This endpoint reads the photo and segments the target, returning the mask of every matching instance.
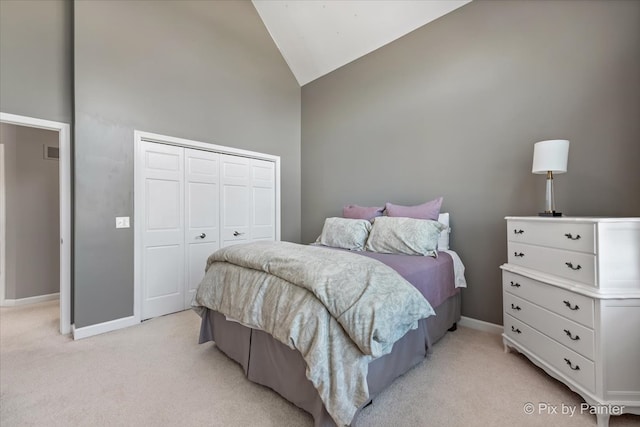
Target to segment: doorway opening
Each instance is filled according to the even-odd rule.
[[[18,305],[38,302],[56,298],[59,284],[60,314],[60,334],[71,333],[71,287],[70,283],[71,265],[71,206],[70,202],[71,186],[71,157],[69,124],[4,113],[0,113],[0,122],[5,132],[0,150],[0,305]],[[55,164],[53,173],[57,175],[57,184],[48,184],[35,190],[38,181],[42,182],[43,178],[36,178],[35,169],[38,165],[50,175]],[[20,260],[8,259],[7,243],[12,239],[14,247],[34,251],[32,260],[20,254]],[[27,278],[18,284],[13,276],[8,282],[8,262],[15,263],[15,272],[23,272]],[[7,186],[17,175],[19,165],[22,190],[18,192],[13,188],[7,192]],[[17,218],[24,222],[17,228],[7,229],[7,219]],[[51,198],[57,198],[53,214],[39,211],[53,204]],[[38,251],[46,251],[48,261],[39,263]],[[13,140],[13,147],[9,148],[12,133],[27,137]],[[20,154],[16,153],[17,143],[32,140],[27,144],[20,145]],[[46,277],[52,274],[58,276],[56,281]],[[54,237],[44,237],[50,230],[54,233]],[[11,196],[11,206],[7,204],[7,193]]]

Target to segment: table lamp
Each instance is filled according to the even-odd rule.
[[[556,212],[555,207],[553,184],[553,173],[559,174],[567,172],[568,153],[570,141],[566,140],[548,140],[535,143],[533,160],[532,173],[537,174],[547,174],[545,205],[545,211],[540,213],[539,216],[549,216],[551,217],[562,216],[561,212]]]

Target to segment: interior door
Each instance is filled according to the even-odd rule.
[[[183,310],[185,305],[184,286],[185,271],[184,228],[184,171],[183,148],[142,141],[143,159],[142,171],[144,183],[143,190],[144,208],[142,278],[143,291],[141,312],[142,320]]]
[[[250,226],[251,216],[251,169],[252,159],[243,157],[220,154],[221,168],[221,246],[228,246],[232,244],[246,242],[252,239]]]
[[[185,240],[187,267],[186,271],[184,308],[189,309],[198,285],[204,276],[207,257],[220,248],[219,207],[219,154],[195,149],[185,149],[185,218],[186,222],[185,233]]]
[[[275,240],[275,163],[271,161],[253,159],[251,166],[252,177],[251,190],[251,232],[252,240]]]

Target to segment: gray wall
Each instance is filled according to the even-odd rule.
[[[55,160],[45,160],[43,154],[43,145],[58,146],[58,133],[54,131],[4,124],[0,125],[0,141],[5,147],[6,229],[7,233],[6,250],[6,260],[7,274],[5,299],[19,299],[55,293],[59,292],[59,195],[58,177],[59,162]]]
[[[534,142],[562,137],[571,140],[568,173],[556,176],[556,208],[569,215],[640,216],[640,25],[640,2],[614,1],[475,1],[334,72],[302,87],[302,240],[309,243],[320,233],[324,217],[341,214],[343,204],[381,205],[386,201],[414,205],[444,195],[443,211],[452,213],[452,246],[466,263],[469,288],[463,292],[463,315],[495,323],[502,323],[500,265],[506,261],[506,215],[534,215],[544,207],[544,176],[530,174]]]
[[[133,315],[134,245],[133,229],[115,229],[115,216],[134,216],[133,183],[134,129],[279,155],[282,161],[282,240],[300,241],[300,88],[250,2],[227,1],[140,1],[130,2],[92,1],[75,3],[75,213],[75,326],[81,327]]]
[[[71,123],[72,117],[72,1],[54,0],[41,1],[3,0],[0,3],[0,112],[22,115],[67,123]]]

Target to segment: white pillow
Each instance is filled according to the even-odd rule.
[[[446,226],[446,227],[440,234],[438,242],[438,250],[449,250],[449,236],[450,232],[449,221],[449,213],[440,213],[438,218],[438,222],[439,222]]]
[[[370,220],[333,217],[326,219],[323,228],[322,233],[316,242],[326,246],[359,251],[363,250],[372,226]]]
[[[437,246],[440,233],[446,226],[436,221],[401,217],[376,217],[366,243],[365,250],[373,252],[396,254],[419,255],[437,257]]]

